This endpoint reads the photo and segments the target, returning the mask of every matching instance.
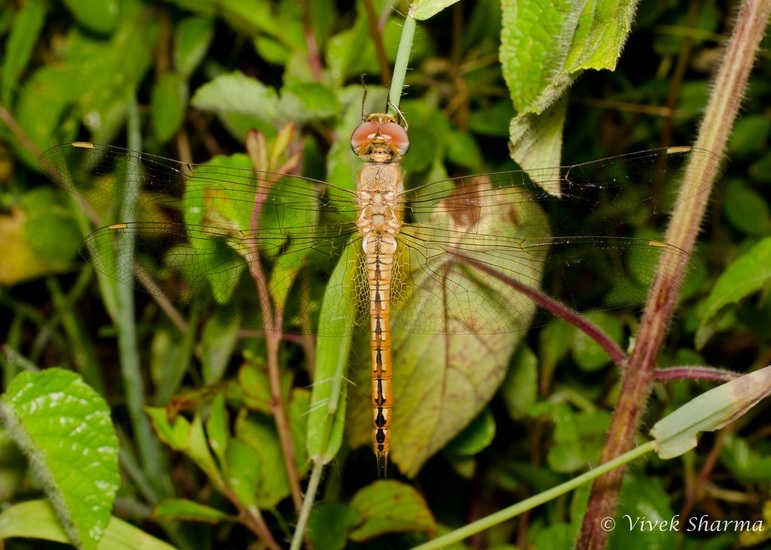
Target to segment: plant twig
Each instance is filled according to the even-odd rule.
[[[287,473],[292,498],[295,509],[298,513],[302,505],[302,496],[296,469],[294,447],[281,389],[278,355],[282,334],[283,311],[279,303],[271,306],[272,301],[267,279],[261,265],[256,239],[249,239],[249,259],[250,273],[257,288],[265,329],[269,383],[271,390],[271,407],[274,417]],[[251,132],[247,138],[247,149],[256,169],[267,165],[264,137]],[[257,190],[249,228],[253,234],[258,230],[261,208],[267,198],[270,186],[274,182],[261,180],[257,182]]]
[[[620,394],[624,396],[615,411],[602,457],[604,463],[632,448],[656,375],[656,364],[668,326],[674,311],[685,265],[684,261],[669,255],[666,249],[659,266],[675,265],[678,269],[659,269],[647,302],[635,348],[629,362],[630,368],[624,370]],[[741,6],[733,32],[716,78],[695,146],[717,153],[723,152],[739,108],[751,69],[771,11],[771,3],[767,0],[746,0]],[[690,162],[680,191],[685,200],[678,200],[665,241],[682,250],[691,253],[709,198],[711,189],[720,171],[718,158],[707,162]],[[597,480],[594,484],[577,547],[584,549],[601,549],[605,547],[608,533],[602,529],[601,519],[612,516],[617,502],[624,469],[619,468]]]
[[[449,250],[448,254],[462,262],[496,278],[526,296],[538,306],[548,311],[557,317],[571,323],[585,333],[602,347],[616,365],[625,366],[628,358],[624,350],[596,325],[576,311],[564,304],[550,297],[536,288],[531,287],[501,273],[480,262],[458,250]]]

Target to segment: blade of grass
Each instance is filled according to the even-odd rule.
[[[162,480],[164,463],[160,446],[143,409],[146,404],[145,391],[140,364],[135,319],[134,286],[110,281],[114,288],[117,304],[115,322],[116,323],[122,377],[128,410],[142,462],[143,471],[154,488],[153,501],[158,500],[164,493]],[[139,129],[139,113],[135,98],[131,95],[128,99],[128,146],[134,150],[141,150],[141,137]],[[122,190],[120,217],[121,221],[128,222],[133,221],[138,190],[124,182],[118,182]],[[116,259],[121,265],[134,265],[133,243],[129,233],[117,237],[124,240]]]

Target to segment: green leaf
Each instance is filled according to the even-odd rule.
[[[329,87],[317,82],[292,82],[282,88],[278,109],[282,119],[288,121],[293,121],[300,125],[309,121],[328,118],[339,114],[342,107],[335,94]]]
[[[227,449],[227,465],[225,469],[227,477],[227,484],[236,494],[240,502],[246,506],[258,507],[257,492],[261,476],[265,474],[255,466],[255,453],[249,444],[239,439],[231,439]],[[275,441],[268,444],[279,444]]]
[[[537,401],[538,391],[538,359],[529,346],[522,344],[516,352],[501,387],[500,392],[505,402],[509,414],[514,420],[530,417],[530,407]]]
[[[145,412],[149,415],[155,430],[158,436],[162,441],[173,449],[179,451],[184,451],[187,443],[190,431],[190,423],[186,418],[179,416],[174,420],[173,424],[169,422],[166,409],[161,407],[145,407]]]
[[[229,321],[220,316],[212,316],[206,321],[202,333],[202,339],[200,343],[200,357],[202,364],[202,373],[206,384],[220,381],[225,373],[237,341],[239,325],[236,318]]]
[[[38,256],[53,265],[68,264],[77,255],[81,233],[74,219],[72,210],[68,207],[61,206],[61,195],[50,188],[36,188],[23,195],[20,206],[28,213],[25,225],[26,241],[31,248]]]
[[[261,508],[271,508],[275,506],[290,494],[290,490],[280,444],[273,419],[260,414],[240,415],[236,422],[235,433],[235,439],[231,441],[231,447],[236,440],[246,444],[251,451],[251,456],[247,457],[244,448],[236,447],[236,454],[230,455],[237,461],[229,466],[232,477],[238,475],[237,479],[239,484],[248,487],[255,480],[255,490],[250,499],[256,502],[257,506]],[[245,467],[254,469],[254,474],[246,474]],[[249,463],[243,463],[248,457]]]
[[[471,423],[445,446],[446,452],[461,456],[472,456],[479,453],[491,444],[496,434],[496,427],[495,420],[490,409],[486,407]]]
[[[183,76],[176,72],[168,71],[162,74],[154,84],[151,95],[151,108],[153,125],[156,137],[162,142],[170,140],[179,129],[183,122],[188,100],[188,88],[187,83]]]
[[[350,539],[359,542],[371,539],[382,534],[403,531],[422,531],[433,535],[437,529],[437,525],[423,497],[411,486],[394,481],[384,480],[375,482],[358,491],[351,500],[350,507],[361,519],[360,523],[350,534]]]
[[[767,236],[771,231],[771,213],[763,195],[746,185],[741,179],[731,179],[726,182],[723,203],[723,207],[726,217],[733,226],[749,235]]]
[[[613,0],[579,3],[563,0],[546,4],[537,0],[505,0],[502,4],[503,24],[500,53],[504,76],[518,117],[511,121],[512,158],[525,168],[556,166],[560,164],[561,135],[565,112],[564,92],[584,69],[614,69],[630,28],[636,2]],[[547,115],[544,119],[532,115]]]
[[[608,412],[603,410],[575,412],[565,403],[558,403],[554,405],[552,419],[555,424],[554,440],[555,444],[548,452],[548,460],[550,465],[555,471],[563,473],[571,473],[582,470],[589,464],[597,461],[602,447],[610,421],[610,416]]]
[[[731,264],[719,278],[712,289],[704,304],[700,325],[695,338],[697,349],[701,349],[714,331],[715,324],[726,307],[737,303],[747,296],[760,290],[771,278],[771,237],[767,237],[758,243],[750,250]]]
[[[404,226],[401,234],[411,245],[408,257],[396,258],[405,276],[392,280],[392,294],[404,297],[397,306],[392,306],[392,348],[399,351],[394,360],[393,403],[391,458],[406,476],[414,476],[425,461],[454,437],[486,406],[503,380],[512,354],[535,315],[535,304],[527,301],[500,279],[464,264],[435,242],[433,231],[441,228],[454,235],[456,248],[464,249],[471,259],[478,257],[486,261],[490,243],[485,239],[521,238],[521,233],[530,223],[544,225],[544,213],[531,201],[522,201],[514,205],[495,197],[483,181],[478,181],[480,196],[477,204],[485,214],[474,222],[474,231],[469,233],[461,217],[450,216],[440,208],[422,228]],[[365,444],[372,421],[371,398],[362,391],[351,395],[348,437],[352,447]],[[496,269],[504,277],[524,282],[523,274],[538,272],[544,254],[515,258],[504,255],[496,258]],[[415,326],[399,326],[401,311],[434,313],[418,316]],[[444,276],[439,278],[432,272],[423,270],[425,257],[444,264]],[[369,368],[355,368],[357,387],[368,387]],[[445,296],[452,296],[452,304],[448,307]],[[477,332],[467,332],[468,325],[473,325]],[[447,201],[452,200],[452,190],[448,190]],[[464,288],[463,294],[454,292],[457,287]]]
[[[215,524],[225,520],[234,521],[234,518],[221,511],[202,504],[185,499],[177,498],[163,499],[153,508],[152,517],[157,520],[164,521],[182,520],[195,521]]]
[[[61,525],[50,503],[44,500],[37,500],[14,505],[4,510],[0,516],[0,539],[19,537],[48,540],[54,542],[67,543],[71,542]],[[174,550],[172,546],[152,536],[138,528],[116,517],[110,517],[103,536],[99,543],[98,550],[133,550],[141,548],[143,550]]]
[[[339,503],[332,502],[328,503],[322,503],[313,507],[309,523],[309,533],[315,547],[331,550],[341,550],[346,547],[348,531],[360,521],[357,513],[347,506]]]
[[[697,446],[697,432],[717,430],[745,414],[751,408],[771,393],[771,365],[721,385],[695,398],[657,422],[651,430],[651,435],[655,438],[658,455],[664,459],[674,458]]]
[[[64,3],[78,22],[90,30],[102,34],[106,34],[112,32],[117,26],[121,12],[121,6],[119,0],[63,0]]]
[[[75,373],[57,367],[36,373],[22,372],[10,383],[7,390],[0,399],[0,412],[10,434],[28,456],[31,464],[35,467],[71,540],[83,548],[96,548],[108,523],[114,498],[120,483],[117,459],[118,441],[113,430],[109,408],[101,397]]]
[[[615,526],[608,539],[607,548],[640,548],[659,549],[675,548],[679,546],[680,535],[677,526],[672,525],[673,520],[678,521],[669,504],[669,497],[657,478],[646,478],[633,474],[627,474],[624,478],[619,498],[619,504],[614,514]],[[683,529],[687,526],[680,522],[679,528]]]
[[[14,89],[19,83],[20,77],[27,65],[43,24],[45,16],[44,3],[39,0],[33,0],[24,4],[14,17],[10,33],[5,43],[5,55],[3,59],[0,96],[0,102],[7,107],[12,104],[12,96]]]
[[[742,156],[758,150],[760,145],[766,143],[771,133],[771,121],[768,117],[761,115],[749,115],[738,119],[732,129],[729,141],[729,149],[732,155]]]
[[[19,204],[0,216],[0,284],[10,285],[51,273],[71,270],[79,248],[80,232],[72,217],[72,211],[67,207],[61,206],[61,195],[50,188],[38,187],[29,191],[21,197]]]
[[[521,114],[512,119],[509,128],[510,143],[509,147],[511,157],[526,170],[557,166],[561,163],[562,133],[566,115],[567,97],[563,96],[539,113],[527,113]],[[542,185],[547,192],[558,196],[559,190],[556,184],[548,185],[548,179],[544,182],[535,182]]]
[[[191,105],[200,109],[220,114],[236,114],[247,115],[267,121],[275,121],[278,115],[279,101],[276,91],[253,78],[249,77],[238,71],[232,73],[219,76],[199,87],[195,92],[191,101]]]
[[[214,25],[212,20],[200,17],[188,17],[180,22],[175,28],[174,37],[174,67],[185,79],[189,78],[204,58],[214,35]]]
[[[459,0],[416,0],[410,4],[409,16],[410,16],[418,20],[426,20],[448,7],[456,3]]]
[[[609,364],[611,360],[606,351],[592,338],[582,331],[576,331],[573,347],[572,355],[582,370],[586,372],[594,372]],[[617,343],[621,341],[623,336],[623,328],[618,317],[602,311],[589,311],[584,316],[601,329]]]
[[[230,437],[228,415],[225,403],[224,392],[220,392],[214,399],[211,405],[209,417],[206,423],[206,428],[209,444],[212,450],[219,460],[220,465],[226,465],[226,453]]]
[[[215,484],[218,488],[223,485],[222,475],[216,464],[209,448],[208,443],[203,427],[203,423],[199,414],[196,414],[190,426],[187,443],[185,450],[186,454],[200,467]]]

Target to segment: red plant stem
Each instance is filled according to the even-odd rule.
[[[657,369],[655,373],[655,380],[662,382],[667,382],[677,380],[706,380],[718,382],[727,382],[740,376],[739,374],[728,370],[705,366],[678,366],[660,369]]]
[[[603,330],[576,311],[538,290],[499,272],[485,264],[480,262],[458,250],[448,250],[449,255],[456,258],[463,263],[490,275],[494,277],[528,297],[537,305],[577,327],[600,345],[605,350],[616,365],[624,366],[628,358],[626,354]]]
[[[622,379],[621,398],[615,410],[601,460],[602,464],[632,449],[656,375],[656,364],[668,326],[674,311],[685,265],[679,265],[677,270],[659,270],[651,290],[641,323],[636,345]],[[751,69],[771,11],[771,2],[767,0],[746,0],[741,6],[734,29],[716,78],[695,146],[717,153],[723,152],[739,108]],[[719,172],[717,157],[714,162],[689,163],[681,190],[687,200],[678,200],[665,241],[686,252],[691,253],[708,202],[712,185]],[[613,517],[624,472],[624,468],[619,468],[595,480],[577,545],[580,549],[604,549],[608,533],[602,529],[601,518]],[[667,257],[666,249],[659,265],[677,265],[678,258]]]

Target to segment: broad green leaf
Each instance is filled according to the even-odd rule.
[[[569,524],[565,523],[555,523],[546,526],[544,529],[538,532],[532,543],[534,548],[567,549],[575,547],[575,542],[570,540],[570,533]]]
[[[417,251],[410,251],[409,258],[397,258],[412,284],[408,285],[397,277],[392,283],[392,292],[404,298],[391,310],[394,320],[392,332],[393,364],[393,408],[391,457],[405,475],[414,476],[425,461],[454,437],[481,411],[497,390],[505,375],[511,355],[534,317],[536,307],[500,280],[461,263],[440,246],[431,245],[433,228],[443,228],[457,237],[457,248],[463,248],[471,258],[488,253],[483,236],[517,239],[518,232],[530,223],[544,224],[543,213],[534,202],[524,201],[515,206],[500,204],[491,194],[482,193],[486,216],[475,221],[473,237],[466,231],[462,216],[449,216],[440,205],[422,230],[405,226],[401,233]],[[372,422],[371,397],[362,390],[351,395],[348,435],[352,447],[368,442]],[[524,264],[522,258],[497,258],[497,265],[502,275],[526,283],[522,273],[537,272],[544,257],[532,254]],[[400,309],[447,313],[441,326],[413,329],[398,326]],[[435,274],[423,270],[422,257],[445,263],[444,275],[438,284]],[[357,388],[368,388],[369,367],[355,368]],[[467,326],[457,327],[462,318],[451,314],[455,307],[477,327],[478,333],[467,332]],[[426,315],[423,320],[431,324],[445,317]],[[460,295],[454,292],[458,285],[466,291]],[[479,189],[484,190],[487,184],[480,180]],[[520,225],[510,223],[512,219],[520,220]],[[445,302],[445,296],[453,297],[449,304]],[[507,331],[496,330],[500,326],[507,326]],[[450,191],[446,200],[453,200]]]
[[[482,154],[476,141],[471,135],[466,132],[456,131],[450,131],[446,137],[447,153],[446,151],[447,160],[452,163],[470,170],[473,172],[479,171],[482,167],[483,162],[482,158]]]
[[[310,519],[308,532],[315,547],[327,550],[341,550],[346,547],[348,531],[359,522],[359,515],[346,505],[334,502],[321,503],[313,507]]]
[[[273,419],[260,414],[242,415],[236,421],[234,438],[229,445],[235,449],[228,453],[232,460],[229,469],[232,481],[243,487],[241,490],[254,487],[254,492],[248,499],[255,502],[259,508],[272,508],[291,493],[280,444]],[[246,449],[234,442],[243,442],[251,452],[247,454]],[[254,472],[246,472],[249,467]]]
[[[585,412],[574,412],[567,404],[559,403],[554,406],[552,419],[555,424],[555,430],[554,434],[555,444],[548,452],[548,460],[550,465],[555,471],[563,473],[571,473],[585,469],[587,465],[597,461],[605,438],[610,419],[609,412],[600,410]]]
[[[743,181],[736,179],[729,179],[725,184],[725,189],[722,203],[726,218],[736,228],[750,235],[767,236],[771,231],[771,215],[768,204],[762,194],[748,186]]]
[[[485,408],[469,425],[447,444],[445,448],[446,452],[461,456],[472,456],[480,452],[491,444],[496,433],[496,427],[495,420],[489,408]]]
[[[0,79],[0,102],[7,107],[12,104],[12,95],[16,86],[18,86],[20,77],[28,63],[35,43],[38,39],[45,17],[44,2],[40,0],[33,0],[28,2],[15,14],[10,33],[5,43],[5,53],[2,65],[2,75]]]
[[[523,344],[517,349],[500,390],[510,416],[515,420],[530,417],[530,407],[537,401],[538,391],[538,359],[528,345]]]
[[[418,20],[426,20],[448,7],[456,3],[459,0],[416,0],[410,4],[409,16],[410,16]]]
[[[705,302],[701,316],[701,322],[695,338],[697,348],[701,349],[715,330],[715,323],[719,320],[719,316],[727,306],[734,305],[749,295],[758,291],[771,280],[771,237],[767,237],[759,242],[750,250],[731,264],[719,278],[715,284]]]
[[[566,116],[567,98],[563,96],[539,113],[529,113],[521,114],[512,119],[509,127],[510,147],[510,156],[526,170],[557,166],[561,163],[562,132]],[[537,181],[549,193],[558,195],[560,191],[557,185],[549,184],[547,178],[545,182]]]
[[[117,0],[63,0],[65,4],[78,22],[90,30],[97,33],[106,34],[112,32],[117,26],[121,12],[121,3]]]
[[[182,520],[202,522],[216,524],[224,520],[232,521],[236,519],[221,511],[199,503],[185,499],[177,498],[163,499],[153,508],[152,517],[157,520],[164,521]]]
[[[278,95],[274,89],[266,86],[256,79],[248,77],[240,72],[236,71],[229,74],[225,74],[217,77],[198,88],[191,99],[191,105],[200,109],[220,114],[226,113],[248,115],[270,122],[277,120],[279,102]]]
[[[762,369],[740,377],[719,386],[695,398],[657,422],[651,430],[651,435],[655,438],[658,455],[664,459],[676,457],[697,446],[697,432],[718,430],[743,415],[760,401],[771,394],[771,365]]]
[[[170,140],[179,129],[184,119],[188,98],[188,84],[181,74],[171,71],[167,71],[160,75],[158,79],[154,84],[151,95],[151,107],[153,127],[157,138],[162,142]]]
[[[752,153],[758,149],[759,144],[766,143],[771,133],[771,120],[767,117],[763,115],[750,115],[744,116],[737,120],[733,127],[728,146],[731,156],[741,156]]]
[[[359,524],[349,535],[351,540],[358,542],[369,540],[379,535],[391,532],[408,531],[422,531],[433,535],[437,530],[437,525],[423,497],[412,487],[403,483],[387,480],[373,482],[356,493],[349,504],[350,508],[361,518]]]
[[[573,346],[572,355],[582,370],[586,372],[593,372],[600,369],[611,362],[610,358],[605,350],[594,340],[582,331],[576,331]],[[602,311],[589,311],[584,316],[601,329],[617,343],[621,341],[623,334],[623,328],[617,316],[614,316]]]
[[[632,473],[624,477],[617,507],[614,514],[615,526],[610,533],[607,548],[634,548],[661,549],[676,548],[680,539],[677,526],[672,526],[672,521],[679,521],[679,517],[671,509],[668,495],[657,478],[643,478]],[[679,528],[683,529],[687,526],[680,521]]]
[[[117,459],[118,441],[113,429],[109,408],[101,397],[75,373],[57,367],[36,373],[24,372],[12,380],[6,392],[0,399],[0,412],[10,434],[28,456],[31,464],[35,467],[51,500],[56,504],[56,511],[72,541],[84,548],[96,548],[108,523],[114,498],[120,483]]]
[[[342,107],[333,91],[328,87],[322,84],[313,82],[294,82],[282,87],[278,109],[282,119],[302,124],[312,120],[325,119],[339,114]]]
[[[124,123],[127,106],[126,97],[137,88],[151,65],[158,34],[158,18],[153,16],[150,10],[141,11],[141,4],[123,3],[123,7],[132,6],[131,13],[124,13],[115,32],[107,39],[76,28],[64,36],[57,50],[61,52],[60,57],[35,72],[22,88],[14,115],[19,124],[35,145],[44,150],[62,139],[74,138],[81,122],[91,131],[93,141],[110,142]],[[36,161],[25,148],[15,144],[17,153],[26,164],[33,167]]]
[[[169,422],[166,409],[161,407],[145,407],[145,411],[150,417],[159,439],[174,450],[181,451],[185,451],[190,432],[190,424],[188,420],[181,416],[177,416],[173,423]]]
[[[80,239],[80,232],[72,217],[71,209],[61,206],[59,196],[53,189],[37,187],[22,196],[19,205],[0,215],[0,284],[10,285],[47,274],[71,269],[73,261],[77,256]]]
[[[227,478],[227,484],[236,494],[240,502],[247,506],[258,507],[257,490],[260,482],[260,478],[263,474],[262,471],[255,467],[255,454],[250,445],[236,438],[230,440],[226,454],[227,465],[225,469]]]
[[[243,395],[244,402],[248,408],[268,415],[272,414],[272,396],[266,362],[249,357],[249,361],[243,364],[238,373],[238,382]],[[280,374],[280,385],[283,398],[289,397],[292,380],[292,374],[285,368]]]
[[[229,322],[221,316],[213,316],[206,320],[202,333],[202,339],[200,343],[200,357],[202,364],[202,371],[205,383],[217,382],[221,380],[225,372],[238,338],[238,323],[234,320]]]
[[[71,542],[56,516],[53,508],[49,502],[44,500],[36,500],[14,505],[4,510],[0,515],[0,539],[16,537],[47,540],[66,544]],[[152,536],[138,528],[120,519],[113,516],[109,520],[103,536],[98,545],[98,550],[174,550],[172,546]]]
[[[563,0],[547,3],[536,0],[504,0],[500,55],[504,75],[517,115],[512,121],[510,132],[512,158],[525,168],[540,168],[560,165],[561,129],[564,123],[565,104],[564,93],[574,80],[586,69],[614,69],[631,24],[636,1],[602,0],[580,3]]]
[[[184,78],[189,78],[204,58],[214,35],[214,25],[211,19],[199,17],[188,17],[177,24],[174,33],[174,67]]]

